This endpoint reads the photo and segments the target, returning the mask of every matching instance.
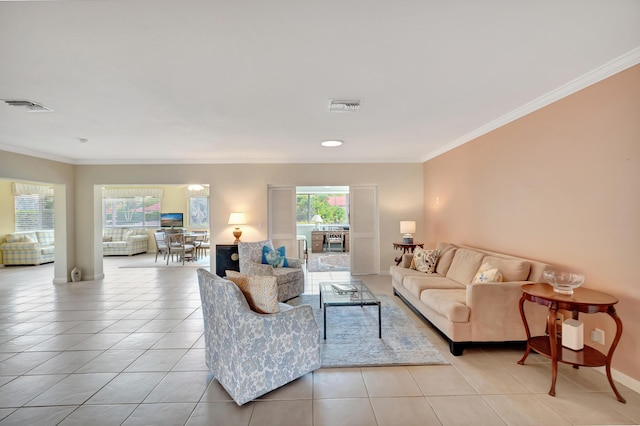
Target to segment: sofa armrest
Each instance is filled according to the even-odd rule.
[[[300,259],[296,258],[289,258],[287,257],[288,266],[289,268],[300,269],[302,268],[302,263]]]
[[[530,281],[519,281],[515,282],[497,282],[466,284],[466,303],[470,310],[470,321],[472,325],[472,334],[475,340],[478,335],[482,341],[505,340],[505,335],[514,337],[508,340],[525,340],[526,336],[519,308],[519,302],[522,296],[521,285],[531,283]]]

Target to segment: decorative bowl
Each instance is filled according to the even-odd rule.
[[[572,295],[575,288],[577,288],[583,284],[584,280],[584,274],[563,271],[559,271],[548,269],[543,272],[543,277],[549,284],[553,286],[555,292],[568,295]]]

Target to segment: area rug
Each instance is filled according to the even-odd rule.
[[[350,271],[350,253],[310,253],[308,261],[308,272],[321,272],[344,271]]]
[[[428,339],[414,324],[399,307],[394,304],[389,296],[377,296],[382,303],[382,339],[378,338],[378,306],[367,306],[363,307],[353,306],[339,307],[331,306],[327,312],[327,339],[323,340],[323,312],[319,307],[319,295],[303,295],[288,302],[292,305],[308,304],[312,306],[315,319],[319,326],[321,335],[321,367],[359,367],[372,366],[450,364]]]
[[[154,261],[155,257],[155,254],[151,255],[147,254],[142,258],[133,257],[132,262],[121,265],[120,268],[176,268],[189,267],[200,268],[198,267],[206,268],[210,268],[210,260],[209,256],[202,257],[196,261],[187,261],[183,264],[174,259],[174,261],[169,260],[168,266],[166,259],[162,259],[161,255],[158,256],[157,262]]]

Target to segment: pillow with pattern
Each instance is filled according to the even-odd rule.
[[[267,246],[263,246],[262,255],[262,264],[268,264],[275,268],[282,267],[289,267],[288,262],[286,258],[286,250],[284,246],[278,248],[274,250]]]
[[[417,246],[414,251],[414,254],[411,265],[410,267],[421,272],[429,273],[433,273],[435,270],[435,268],[439,254],[439,249],[426,250]]]
[[[278,294],[277,279],[275,276],[255,276],[245,275],[235,271],[225,270],[226,279],[235,283],[240,289],[244,295],[251,309],[256,312],[265,314],[281,312],[277,298]]]
[[[502,282],[502,275],[499,270],[487,262],[486,262],[481,265],[471,283],[501,282]]]

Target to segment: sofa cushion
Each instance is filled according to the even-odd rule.
[[[437,249],[431,250],[426,250],[419,247],[415,249],[410,268],[417,270],[421,272],[430,273],[434,273],[439,252]]]
[[[35,233],[12,233],[14,234],[9,234],[5,236],[5,242],[9,243],[20,242],[26,242],[37,243],[38,241]]]
[[[278,293],[277,278],[274,276],[255,276],[245,275],[235,271],[227,270],[225,273],[227,279],[235,283],[240,289],[245,296],[251,309],[259,313],[276,313],[280,312],[280,307],[277,299]]]
[[[390,268],[390,272],[392,279],[392,281],[401,284],[405,278],[405,277],[410,276],[414,276],[425,277],[424,273],[417,271],[413,269],[393,265]]]
[[[463,284],[471,283],[472,280],[479,268],[485,255],[484,254],[471,249],[463,248],[458,248],[455,253],[452,263],[446,275],[446,277]]]
[[[420,299],[426,306],[453,322],[463,323],[469,321],[470,314],[470,310],[466,303],[466,290],[424,290],[421,294]]]
[[[477,272],[472,281],[472,283],[500,282],[502,281],[502,275],[499,269],[495,267],[495,266],[488,262],[484,262],[480,267]]]
[[[406,276],[402,282],[403,286],[416,298],[420,298],[422,291],[429,289],[465,289],[465,285],[456,282],[447,278],[434,273],[429,275],[427,279],[424,275],[420,276]]]
[[[435,271],[439,274],[446,276],[456,251],[457,247],[449,243],[445,243],[441,242],[436,247],[439,251],[439,255]]]
[[[123,239],[122,237],[124,229],[122,228],[107,228],[103,229],[103,237],[111,237],[111,241],[122,241]]]
[[[492,256],[487,256],[483,259],[483,263],[487,262],[499,269],[505,282],[516,281],[522,281],[527,280],[530,272],[531,265],[527,260],[508,259]]]
[[[40,244],[45,245],[54,245],[55,243],[55,234],[54,230],[46,230],[42,231],[37,231],[36,234],[37,240]]]

